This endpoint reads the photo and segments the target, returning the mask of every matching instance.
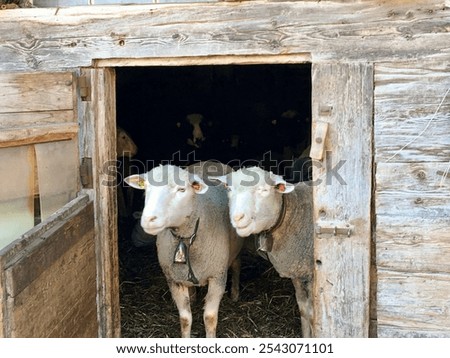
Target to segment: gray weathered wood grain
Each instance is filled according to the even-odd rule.
[[[450,279],[450,274],[436,274],[418,273],[406,275],[402,272],[379,270],[378,275],[379,279],[378,286],[378,337],[450,337],[449,301]]]
[[[444,175],[450,164],[450,82],[448,62],[421,62],[377,64],[375,68],[375,129],[374,134],[376,153],[376,189],[375,193],[376,227],[377,303],[378,337],[450,337],[450,313],[448,303],[450,291],[450,266],[448,260],[450,253],[450,179]]]
[[[373,100],[373,67],[369,64],[313,64],[312,79],[312,106],[313,120],[325,121],[329,123],[325,146],[328,153],[321,164],[314,167],[314,180],[318,185],[314,185],[314,218],[317,225],[345,226],[350,224],[353,228],[350,238],[345,235],[316,235],[315,242],[316,275],[314,288],[315,328],[317,337],[368,337],[369,331],[370,243],[371,235],[371,194],[372,172],[372,145],[371,141]],[[336,176],[327,178],[331,173],[333,167],[338,168],[339,180]],[[323,107],[331,108],[331,112],[321,116]],[[342,166],[337,165],[342,160]]]
[[[115,89],[115,73],[113,69],[88,70],[92,86],[92,101],[84,113],[88,116],[86,120],[94,127],[93,172],[94,191],[96,210],[97,281],[99,308],[98,312],[99,326],[99,335],[103,337],[120,337],[120,318],[118,269],[119,261],[118,254],[117,209],[116,200],[117,196],[116,183],[116,177],[111,175],[106,166],[110,163],[116,164],[116,119],[115,110],[116,106]]]
[[[73,109],[73,82],[72,73],[0,73],[0,113],[32,112],[45,111],[50,111],[69,110]]]
[[[126,6],[107,6],[22,10],[10,11],[0,18],[0,71],[52,70],[57,71],[92,65],[94,59],[129,58],[158,58],[187,56],[256,55],[280,55],[304,53],[313,53],[313,61],[347,60],[372,61],[429,58],[448,58],[450,53],[449,12],[440,0],[425,4],[416,4],[408,2],[383,3],[371,1],[349,3],[323,2],[252,2],[243,3],[161,4]]]
[[[376,158],[377,162],[446,161],[450,156],[450,93],[450,65],[448,61],[434,63],[424,62],[381,64],[377,64],[375,68],[375,136]]]

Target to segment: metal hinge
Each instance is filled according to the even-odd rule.
[[[86,75],[81,74],[78,78],[78,84],[80,96],[82,101],[90,101],[91,99],[91,91],[90,80],[87,75]]]
[[[80,168],[80,175],[82,187],[85,189],[92,189],[93,187],[93,183],[92,158],[82,158]]]
[[[346,236],[349,237],[353,234],[354,230],[354,226],[347,224],[343,224],[335,225],[331,223],[319,223],[321,224],[316,224],[315,229],[315,233],[318,235],[342,236]]]

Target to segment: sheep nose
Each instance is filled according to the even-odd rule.
[[[157,216],[148,216],[150,217],[146,217],[144,218],[145,222],[146,222],[150,223],[155,221],[157,218]]]
[[[243,214],[245,213],[239,213],[235,215],[234,214],[233,218],[235,222],[238,222],[243,219],[245,215]]]

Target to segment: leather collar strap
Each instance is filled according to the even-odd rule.
[[[282,196],[282,202],[281,207],[280,214],[274,226],[269,229],[262,232],[256,236],[257,244],[257,250],[262,252],[266,255],[262,257],[268,258],[265,253],[272,251],[273,241],[273,233],[280,227],[284,220],[286,212],[286,206],[284,196]]]
[[[194,233],[190,237],[184,238],[172,230],[170,230],[172,235],[179,241],[174,254],[174,258],[173,262],[177,264],[188,264],[188,281],[192,282],[196,286],[199,282],[197,278],[196,278],[191,266],[189,253],[189,249],[195,240],[197,233],[199,225],[200,218],[198,218],[195,225]],[[183,242],[187,240],[187,245]]]
[[[282,200],[280,214],[274,226],[268,230],[265,231],[266,234],[268,234],[272,235],[274,231],[280,227],[284,220],[286,213],[286,206],[285,202],[284,195],[282,195]]]

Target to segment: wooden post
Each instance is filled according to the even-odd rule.
[[[313,170],[314,188],[314,218],[316,226],[315,243],[315,282],[314,286],[315,332],[316,337],[368,337],[369,321],[369,309],[371,214],[373,92],[373,66],[369,64],[312,64],[312,114],[314,122],[328,122],[328,128],[325,144],[325,154],[322,161],[315,161]]]
[[[95,208],[96,236],[98,300],[99,308],[99,337],[120,337],[120,318],[119,295],[118,262],[117,229],[117,211],[115,177],[112,178],[107,169],[108,163],[115,163],[116,157],[116,132],[115,73],[113,69],[97,69],[91,71],[92,97],[92,109],[94,121],[94,140],[95,144],[93,156],[93,177],[96,207]]]

